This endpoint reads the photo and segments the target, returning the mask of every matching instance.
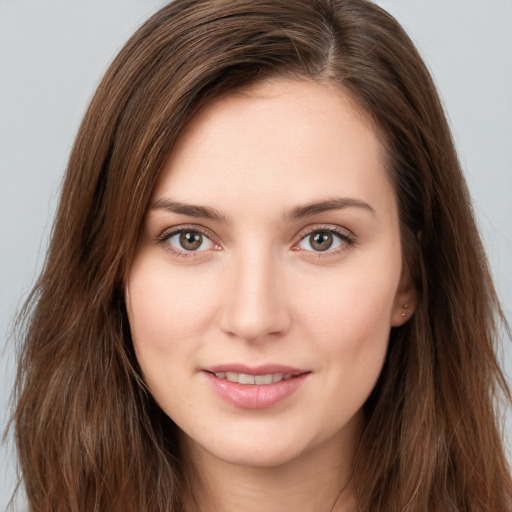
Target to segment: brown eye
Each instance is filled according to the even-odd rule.
[[[211,250],[218,250],[220,247],[215,244],[207,235],[198,230],[190,228],[182,228],[163,235],[159,242],[159,243],[164,245],[173,253],[180,256],[191,255]]]
[[[200,232],[194,231],[182,231],[179,236],[179,243],[182,248],[188,251],[194,251],[198,249],[202,245],[203,241],[203,236]]]
[[[329,249],[333,244],[333,234],[328,232],[317,232],[309,235],[311,247],[316,251],[325,251]]]
[[[303,236],[303,237],[297,245],[298,249],[312,253],[324,253],[328,254],[332,253],[336,253],[338,249],[348,248],[354,244],[354,239],[349,234],[337,229],[319,229],[317,230],[313,230]]]

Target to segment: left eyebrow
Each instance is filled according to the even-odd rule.
[[[300,219],[329,211],[350,208],[360,208],[369,212],[373,215],[376,215],[374,208],[367,203],[359,199],[348,197],[343,197],[305,204],[294,208],[285,214],[285,220],[295,220]]]

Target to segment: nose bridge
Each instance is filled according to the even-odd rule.
[[[289,329],[290,321],[290,313],[283,289],[283,270],[277,257],[267,248],[257,247],[252,243],[252,248],[248,247],[235,254],[230,262],[225,291],[226,300],[222,316],[222,327],[224,331],[230,334],[249,341],[256,341],[271,335],[283,334]]]

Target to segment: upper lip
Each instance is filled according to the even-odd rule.
[[[309,370],[299,369],[299,368],[278,364],[266,364],[255,366],[250,366],[238,363],[228,363],[202,368],[202,370],[210,373],[229,372],[257,376],[255,375],[282,374],[286,374],[299,375],[305,373],[309,373]]]

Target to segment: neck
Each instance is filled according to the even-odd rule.
[[[338,436],[325,442],[295,459],[276,466],[268,467],[257,467],[234,464],[217,458],[183,435],[184,446],[188,464],[187,469],[190,493],[194,498],[185,510],[189,512],[205,511],[226,512],[286,512],[290,510],[297,512],[357,512],[357,507],[351,478],[354,454],[357,444],[352,436]]]

